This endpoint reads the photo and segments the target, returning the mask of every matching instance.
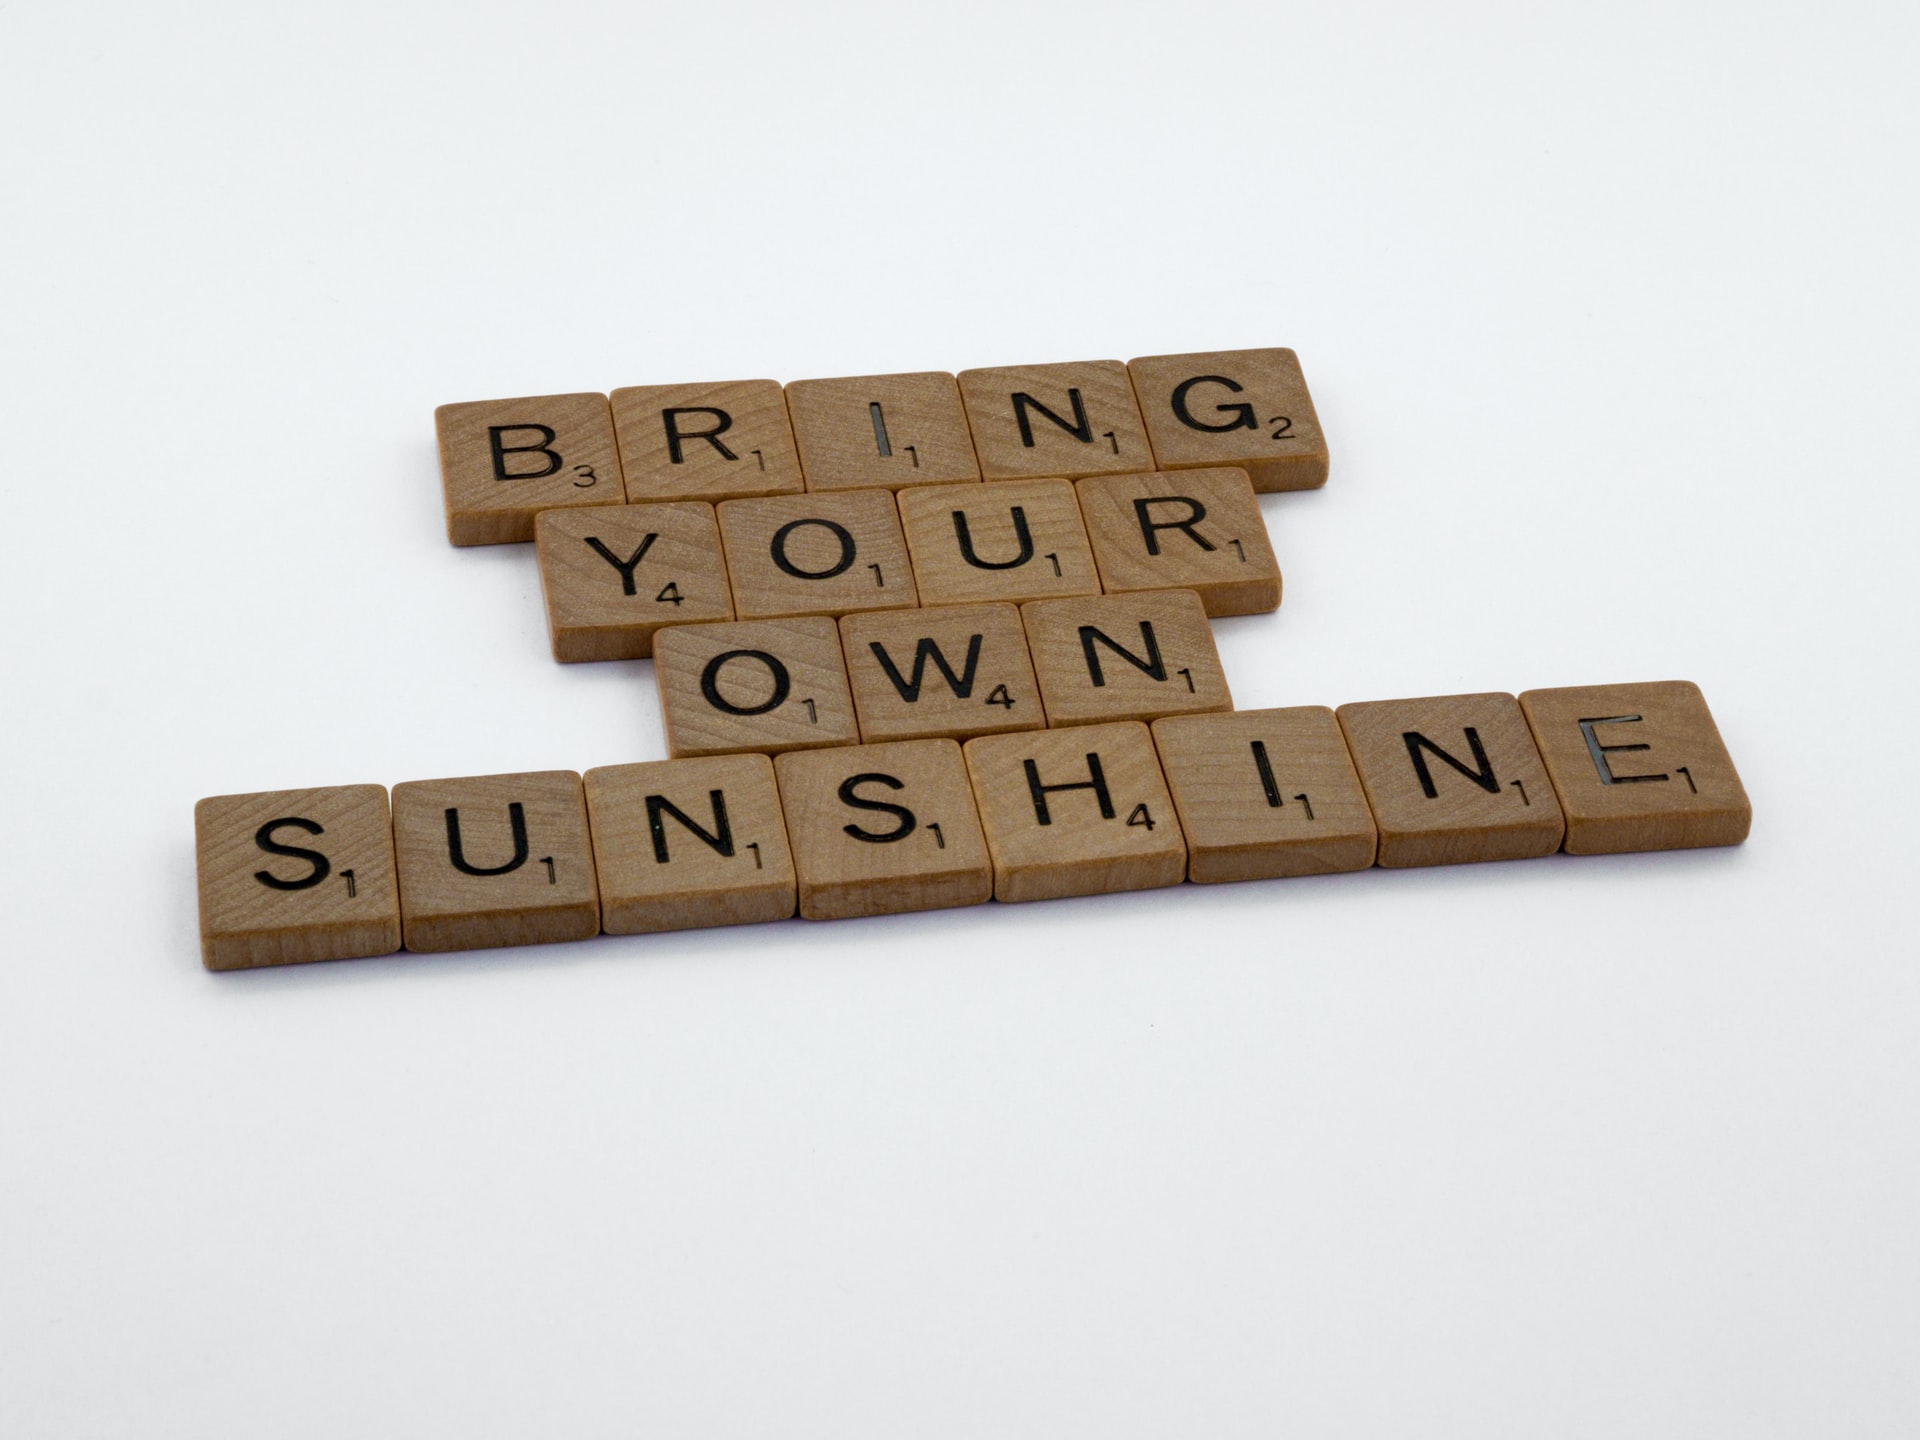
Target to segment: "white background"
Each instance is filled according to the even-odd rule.
[[[1090,6],[53,6],[0,9],[5,824],[0,826],[0,1434],[39,1437],[1913,1436],[1920,1427],[1920,992],[1912,905],[1915,813],[1916,20],[1901,4]],[[1300,352],[1334,453],[1325,491],[1267,498],[1286,604],[1217,629],[1241,707],[1676,677],[1704,686],[1757,812],[1743,849],[1385,873],[211,977],[197,954],[191,806],[210,793],[603,764],[664,755],[650,664],[555,665],[529,546],[455,551],[445,542],[430,413],[440,402],[721,377],[797,378],[1281,344]]]

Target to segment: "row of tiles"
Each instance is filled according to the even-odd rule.
[[[1195,716],[953,740],[913,740],[766,755],[744,754],[548,772],[402,783],[389,794],[378,784],[212,798],[196,806],[203,960],[217,970],[414,951],[458,950],[784,919],[832,919],[1178,885],[1530,857],[1737,844],[1749,831],[1751,807],[1699,689],[1683,681],[1470,695]]]
[[[671,502],[546,512],[538,518],[536,547],[554,655],[562,661],[646,658],[657,630],[673,624],[890,611],[973,603],[1008,603],[1181,588],[1196,592],[1209,617],[1271,611],[1280,603],[1282,580],[1260,508],[1243,470],[1213,470],[938,487],[895,495],[886,490],[705,502]]]
[[[456,546],[531,540],[534,516],[544,509],[676,499],[718,500],[756,496],[1227,466],[1244,468],[1262,492],[1324,485],[1328,466],[1326,442],[1294,352],[1276,348],[1097,361],[796,381],[748,380],[654,386],[443,405],[435,411],[449,536]]]
[[[683,758],[739,752],[771,754],[868,742],[937,738],[963,741],[983,735],[1233,709],[1232,697],[1204,607],[1193,590],[1165,590],[1028,602],[1025,606],[997,603],[820,616],[668,626],[652,637],[655,677],[669,756]]]

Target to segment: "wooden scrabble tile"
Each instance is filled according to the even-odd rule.
[[[1490,693],[1349,704],[1336,712],[1379,830],[1378,865],[1393,868],[1527,858],[1557,851],[1564,832],[1563,816],[1517,702],[1510,694]]]
[[[914,577],[892,494],[882,489],[730,501],[717,507],[736,613],[743,619],[804,615],[838,615],[861,610],[908,608],[919,603]]]
[[[1017,608],[1002,603],[848,615],[840,620],[842,642],[863,742],[940,737],[961,740],[977,735],[1043,727],[1046,721]]]
[[[536,520],[536,552],[544,591],[553,653],[562,662],[650,657],[654,632],[665,625],[733,618],[732,604],[714,509],[702,501],[545,511]]]
[[[1306,706],[1219,714],[1169,717],[1153,722],[1153,736],[1188,848],[1190,880],[1208,883],[1362,870],[1375,863],[1376,827],[1333,710]]]
[[[1159,470],[1233,465],[1247,470],[1255,490],[1263,492],[1317,488],[1325,483],[1328,472],[1327,446],[1295,353],[1286,348],[1142,357],[1128,364]]]
[[[1535,689],[1518,698],[1566,818],[1565,850],[1572,855],[1733,845],[1745,840],[1751,825],[1751,805],[1699,688],[1688,681]]]
[[[669,754],[677,758],[749,751],[771,754],[796,749],[856,744],[859,734],[835,620],[822,616],[664,628],[654,636],[655,669]]]
[[[836,919],[973,905],[992,898],[993,874],[960,747],[951,740],[931,739],[782,754],[775,763],[796,862],[800,914],[807,919]]]
[[[410,951],[433,952],[577,940],[598,934],[600,918],[594,863],[580,775],[569,770],[405,782],[393,787],[393,827],[406,946]]]
[[[1106,594],[1179,587],[1197,592],[1209,617],[1273,611],[1281,601],[1281,577],[1259,505],[1245,471],[1234,467],[1087,478],[1075,485]]]
[[[401,947],[400,916],[387,793],[377,784],[208,797],[195,806],[202,962],[213,971],[390,954]]]
[[[1010,602],[1101,593],[1097,570],[1072,483],[1061,478],[936,487],[902,492],[896,497],[922,602],[929,605],[1001,601]]]
[[[584,778],[604,930],[608,934],[646,933],[771,921],[792,917],[796,905],[795,874],[771,761],[762,754],[656,761],[589,769]]]
[[[815,491],[879,487],[890,488],[981,479],[955,377],[945,371],[796,381],[786,385],[786,398],[808,490]]]
[[[1075,725],[1120,720],[1147,720],[1167,714],[1232,710],[1232,701],[1208,621],[1198,596],[1187,589],[1033,602],[1022,607],[1023,624],[1050,726]]]
[[[978,738],[965,745],[966,760],[993,861],[995,898],[1002,901],[1021,901],[1177,885],[1185,876],[1188,855],[1147,726],[1126,722]]]
[[[801,493],[805,489],[782,388],[773,380],[622,387],[609,397],[630,502],[693,499],[715,501],[738,497]]]
[[[457,546],[531,541],[535,514],[551,508],[621,504],[625,498],[607,397],[596,392],[441,405],[435,411],[449,540]]]
[[[1117,361],[1092,361],[977,369],[960,372],[958,380],[983,477],[992,480],[1134,472],[1153,468],[1152,454],[1126,367]]]

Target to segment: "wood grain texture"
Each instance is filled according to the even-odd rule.
[[[736,614],[743,619],[804,615],[839,615],[856,611],[915,607],[920,601],[893,497],[883,489],[730,501],[717,508]]]
[[[1059,478],[944,487],[903,492],[896,497],[923,605],[963,604],[1002,601],[1016,604],[1031,600],[1100,593],[1100,581],[1080,509],[1071,482]]]
[[[604,931],[610,934],[649,933],[772,921],[792,917],[796,901],[795,873],[771,760],[762,754],[741,754],[706,758],[657,761],[589,769],[584,778]]]
[[[1345,704],[1336,713],[1379,831],[1378,865],[1397,868],[1537,857],[1558,850],[1565,830],[1561,811],[1516,699],[1502,692]]]
[[[1565,850],[1570,854],[1593,854],[1735,845],[1745,840],[1751,827],[1752,807],[1699,687],[1690,682],[1672,681],[1531,690],[1518,698],[1566,818]]]
[[[1235,467],[1085,478],[1075,486],[1105,593],[1112,594],[1181,587],[1197,592],[1209,617],[1275,611],[1281,601],[1281,576],[1260,507],[1246,472]]]
[[[795,381],[786,386],[786,399],[808,490],[815,492],[859,488],[890,488],[980,480],[979,468],[954,376],[944,371]]]
[[[1154,468],[1151,450],[1126,367],[1118,361],[1103,360],[976,369],[960,372],[958,381],[983,477],[988,481],[1143,471]]]
[[[993,862],[995,899],[1014,902],[1169,886],[1181,883],[1188,865],[1185,845],[1148,728],[1136,721],[978,738],[965,745],[967,764]]]
[[[411,951],[434,952],[556,942],[588,938],[598,933],[600,917],[594,862],[580,776],[573,771],[550,771],[406,782],[395,786],[392,794],[394,837],[406,947]]]
[[[1018,610],[1013,605],[989,604],[848,615],[839,621],[843,648],[863,742],[928,738],[966,739],[977,735],[1044,727],[1045,717]]]
[[[626,499],[607,397],[596,392],[447,404],[434,411],[449,539],[457,547],[533,540],[535,515],[550,508],[619,505]]]
[[[796,617],[776,620],[670,627],[655,633],[655,670],[669,754],[676,758],[743,752],[774,754],[794,749],[849,745],[860,739],[836,624],[830,617]]]
[[[712,502],[739,497],[801,493],[805,488],[782,387],[773,380],[745,380],[685,384],[624,387],[611,392],[611,410],[630,502],[701,499]]]
[[[796,860],[800,914],[806,919],[836,919],[982,904],[993,894],[993,873],[959,745],[937,738],[784,754],[775,763]]]
[[[1149,720],[1164,715],[1232,710],[1232,700],[1204,609],[1197,595],[1188,589],[1036,602],[1022,607],[1022,618],[1049,725],[1064,726],[1123,720]]]
[[[1189,853],[1188,878],[1200,884],[1361,870],[1373,866],[1377,840],[1376,826],[1333,710],[1307,706],[1206,715],[1168,717],[1153,722],[1152,733]]]
[[[1128,364],[1159,470],[1175,470],[1196,467],[1235,466],[1246,469],[1257,492],[1314,489],[1325,484],[1328,472],[1327,445],[1295,353],[1287,348],[1141,357]]]
[[[733,619],[731,595],[713,508],[701,501],[546,511],[536,519],[536,553],[544,592],[552,652],[562,662],[644,658],[652,654],[652,636],[662,625]]]
[[[401,948],[400,915],[387,791],[380,785],[344,786],[210,797],[197,802],[195,815],[202,963],[214,971],[385,955]]]

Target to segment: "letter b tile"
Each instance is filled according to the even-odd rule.
[[[442,405],[435,412],[449,540],[457,546],[531,541],[536,513],[554,508],[621,504],[625,498],[607,397],[596,392]]]
[[[1336,711],[1379,831],[1378,865],[1395,868],[1526,858],[1550,854],[1559,848],[1565,829],[1561,810],[1516,699],[1507,693],[1489,693],[1349,704]]]
[[[401,783],[393,789],[393,824],[406,946],[409,950],[434,952],[584,939],[598,934],[600,917],[595,871],[580,775],[570,771],[549,771]]]

